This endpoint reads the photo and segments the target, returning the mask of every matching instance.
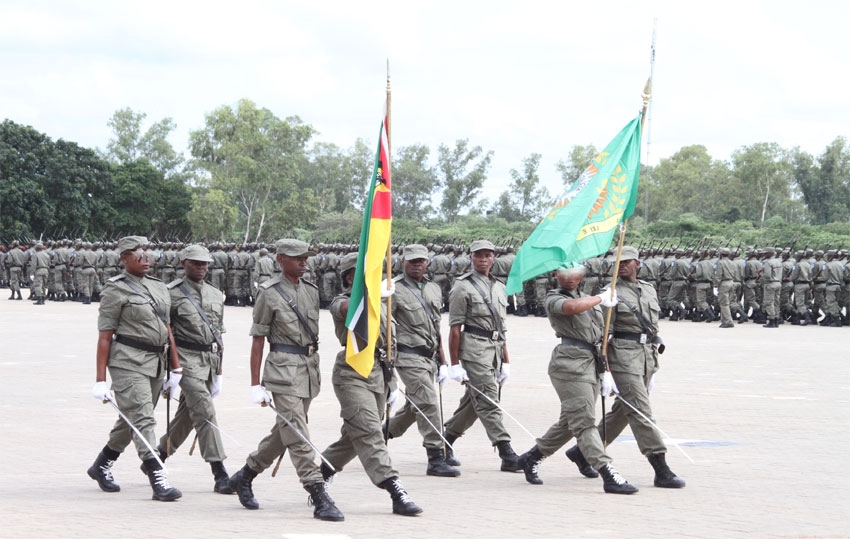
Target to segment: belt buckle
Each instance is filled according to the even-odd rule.
[[[500,338],[499,332],[496,330],[495,329],[492,333],[491,338],[493,340],[499,340]]]
[[[160,353],[165,354],[167,354],[169,346],[169,344],[167,343],[163,345],[162,344],[162,349]]]
[[[307,346],[307,355],[309,356],[314,354],[316,350],[316,345],[312,344]]]
[[[214,353],[218,353],[219,349],[218,344],[217,342],[213,342],[211,345],[211,351]]]
[[[647,334],[640,334],[640,338],[639,342],[642,344],[646,344],[647,342]]]

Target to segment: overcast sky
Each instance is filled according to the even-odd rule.
[[[104,149],[111,133],[106,123],[116,109],[127,107],[146,113],[150,122],[171,116],[179,127],[171,141],[178,150],[186,150],[189,131],[203,126],[205,113],[247,97],[282,118],[295,114],[319,130],[320,138],[348,149],[359,136],[373,146],[383,106],[388,58],[391,70],[393,147],[423,142],[432,148],[463,138],[495,153],[484,195],[492,201],[508,185],[510,168],[521,168],[521,160],[533,152],[543,154],[540,177],[554,195],[563,188],[554,164],[574,145],[594,144],[600,149],[639,111],[641,91],[649,75],[653,20],[658,19],[649,151],[650,165],[689,144],[704,144],[714,158],[727,160],[736,148],[758,142],[774,142],[818,154],[837,136],[850,136],[850,45],[847,40],[850,3],[782,1],[690,2],[457,1],[401,2],[311,1],[86,1],[0,0],[0,117],[31,126],[55,138]]]

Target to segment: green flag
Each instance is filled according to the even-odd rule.
[[[506,287],[508,294],[521,293],[522,283],[537,276],[603,253],[608,249],[618,224],[632,215],[637,201],[640,161],[641,113],[635,119],[628,123],[612,141],[596,156],[591,164],[561,199],[557,201],[518,251],[510,272]]]

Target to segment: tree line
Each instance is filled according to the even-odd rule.
[[[241,242],[270,241],[285,234],[318,241],[349,241],[357,237],[374,156],[374,141],[357,140],[348,148],[316,140],[317,130],[296,116],[283,118],[245,99],[206,113],[202,127],[190,131],[186,152],[176,150],[167,139],[177,127],[169,117],[145,126],[146,114],[126,108],[116,111],[107,123],[113,133],[105,149],[88,149],[5,119],[0,128],[0,238],[60,237],[113,238],[131,232],[162,239],[224,240]],[[737,149],[728,161],[713,158],[703,145],[687,146],[641,172],[640,201],[631,228],[637,239],[692,237],[699,234],[759,241],[781,241],[804,235],[838,243],[850,239],[850,148],[840,135],[818,155],[772,143],[757,143]],[[510,170],[510,186],[492,200],[482,197],[494,153],[461,138],[433,149],[420,143],[393,149],[394,236],[402,241],[426,239],[463,242],[483,235],[517,245],[528,235],[554,197],[540,182],[540,154],[532,153]],[[555,167],[565,189],[570,186],[598,151],[594,146],[575,145]]]

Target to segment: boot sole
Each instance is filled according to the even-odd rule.
[[[604,489],[604,492],[614,494],[629,495],[637,493],[639,491],[636,487],[632,490],[626,490],[608,489]]]
[[[167,496],[160,497],[156,495],[152,495],[152,500],[159,501],[167,502],[174,501],[182,497],[182,493],[178,493],[180,494],[165,497]]]

